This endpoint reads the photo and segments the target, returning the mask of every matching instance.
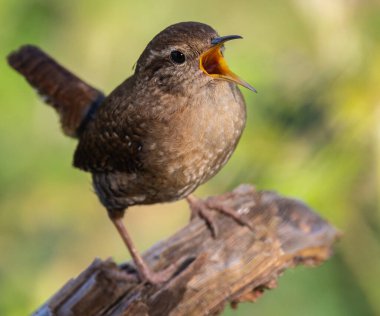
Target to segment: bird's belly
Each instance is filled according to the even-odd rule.
[[[204,150],[195,150],[193,151],[178,157],[178,159],[170,159],[172,160],[163,167],[163,177],[168,184],[167,188],[173,193],[173,197],[178,198],[184,197],[191,193],[196,187],[205,182],[213,176],[223,167],[230,157],[235,147],[234,145],[230,147]]]

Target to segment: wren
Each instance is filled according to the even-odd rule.
[[[22,74],[28,81],[58,112],[64,133],[79,140],[74,156],[74,166],[91,173],[95,191],[130,252],[135,263],[141,280],[155,284],[168,280],[174,272],[173,265],[160,272],[152,272],[135,248],[122,220],[125,210],[132,205],[166,202],[187,198],[194,213],[203,217],[215,231],[206,210],[209,206],[235,218],[240,223],[245,223],[231,210],[201,202],[190,195],[197,187],[211,178],[224,166],[237,146],[246,122],[246,109],[244,100],[237,83],[255,92],[255,89],[232,72],[223,57],[224,42],[242,37],[235,35],[220,37],[214,29],[205,24],[194,22],[183,22],[168,27],[153,38],[138,59],[134,74],[123,82],[106,97],[103,93],[87,84],[67,70],[38,48],[30,45],[24,46],[7,57],[10,65]]]

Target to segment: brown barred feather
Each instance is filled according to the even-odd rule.
[[[84,127],[85,123],[89,120],[89,116],[93,114],[94,108],[101,103],[104,98],[103,93],[89,85],[79,78],[61,66],[53,59],[37,47],[30,45],[26,45],[21,47],[18,51],[11,53],[8,57],[9,64],[16,70],[23,75],[30,85],[37,89],[38,93],[43,97],[45,102],[51,105],[58,112],[63,130],[66,135],[77,138]]]

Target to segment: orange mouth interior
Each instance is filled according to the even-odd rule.
[[[221,52],[221,45],[216,45],[211,48],[201,55],[200,62],[200,69],[208,75],[212,77],[218,78],[219,77],[223,77],[232,73],[229,68]]]
[[[214,46],[209,49],[200,56],[200,63],[199,67],[205,74],[213,78],[217,79],[221,79],[239,84],[255,92],[257,90],[240,78],[230,70],[228,66],[226,61],[223,56],[221,50],[223,43]]]

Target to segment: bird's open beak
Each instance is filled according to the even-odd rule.
[[[206,74],[216,79],[221,79],[237,83],[251,90],[252,91],[257,92],[255,88],[240,78],[230,70],[223,56],[221,49],[226,41],[243,38],[238,35],[230,35],[212,39],[211,43],[213,46],[205,52],[201,54],[200,59],[200,69]]]

